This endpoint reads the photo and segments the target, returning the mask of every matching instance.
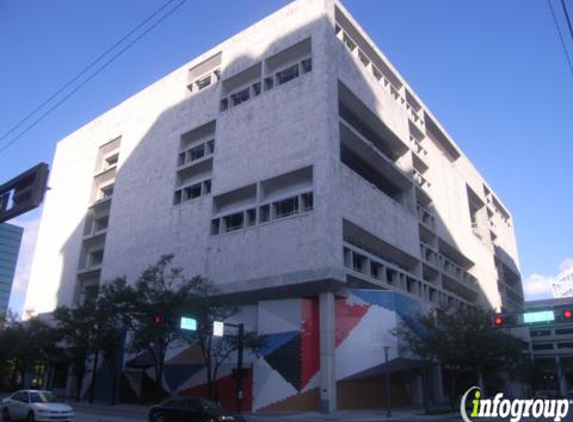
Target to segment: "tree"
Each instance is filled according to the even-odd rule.
[[[195,332],[188,332],[184,334],[185,340],[192,344],[199,344],[207,371],[208,396],[213,399],[217,399],[218,393],[216,387],[216,383],[218,372],[223,363],[227,361],[231,355],[238,351],[239,344],[237,335],[226,334],[222,337],[214,337],[212,328],[214,321],[224,322],[237,314],[238,308],[225,301],[215,299],[220,292],[211,280],[196,275],[190,281],[193,299],[188,305],[199,322],[199,329]],[[248,331],[243,334],[243,349],[258,354],[264,346],[264,338],[254,332]]]
[[[129,309],[133,300],[133,290],[128,287],[125,278],[118,278],[102,285],[95,303],[95,311],[94,316],[95,328],[93,338],[93,347],[96,353],[102,352],[107,364],[106,367],[108,369],[111,381],[111,403],[116,404],[118,377],[121,370],[119,360],[120,360],[126,333],[130,325]],[[93,400],[93,390],[95,386],[95,373],[94,371],[92,390],[90,393],[90,400]]]
[[[24,322],[18,321],[15,315],[7,315],[0,319],[0,385],[14,387],[18,386],[28,387],[26,375],[32,373],[40,366],[45,368],[57,358],[57,343],[59,339],[59,333],[46,322],[36,317]]]
[[[458,397],[457,381],[460,373],[466,373],[470,376],[476,376],[475,380],[485,393],[485,378],[490,374],[506,369],[510,369],[523,360],[522,346],[520,340],[492,326],[491,322],[492,312],[470,307],[456,308],[450,308],[442,306],[425,315],[420,315],[414,319],[417,323],[401,323],[395,332],[403,342],[404,346],[423,361],[438,361],[450,368],[452,375],[452,381],[450,387],[450,404],[454,408]]]
[[[165,356],[170,344],[180,338],[181,334],[174,318],[173,310],[182,308],[194,295],[192,280],[185,279],[181,268],[172,267],[173,255],[163,255],[156,264],[150,266],[138,277],[130,294],[132,300],[129,308],[131,337],[130,346],[132,352],[148,352],[153,362],[157,394],[163,394],[162,385]]]
[[[73,366],[75,375],[76,387],[76,401],[80,401],[82,384],[87,371],[86,364],[86,359],[94,352],[93,340],[95,321],[94,317],[95,313],[95,304],[92,302],[85,302],[74,308],[69,308],[65,306],[60,306],[54,311],[53,315],[63,339],[65,350]]]

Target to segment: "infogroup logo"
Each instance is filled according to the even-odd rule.
[[[506,418],[510,418],[510,422],[518,422],[524,417],[533,417],[538,419],[542,418],[559,422],[568,414],[570,402],[566,399],[503,399],[503,393],[497,393],[493,399],[484,399],[479,387],[475,386],[467,390],[462,397],[460,408],[462,419],[466,422],[472,422],[479,421],[479,418],[489,418],[493,417]],[[467,404],[471,404],[468,416]],[[469,399],[472,403],[467,403]]]

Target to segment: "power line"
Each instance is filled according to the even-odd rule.
[[[132,46],[183,5],[188,0],[182,0],[171,9],[157,20],[155,22],[98,68],[71,91],[42,114],[17,135],[0,148],[0,154],[8,148],[34,127],[48,115],[100,73]],[[157,15],[175,0],[168,0],[168,1],[110,47],[95,60],[78,74],[59,89],[46,100],[27,115],[8,131],[0,137],[0,141],[5,138],[14,131],[46,105],[91,69],[107,55],[133,34]]]
[[[570,34],[573,40],[573,28],[569,16],[566,5],[564,0],[561,0],[562,7],[564,11],[565,16],[567,21]]]
[[[551,4],[551,0],[547,0],[547,3],[551,12],[552,18],[558,33],[561,44],[566,57],[567,62],[572,75],[573,77],[573,65],[572,63],[562,35],[561,30],[556,17],[555,13]]]

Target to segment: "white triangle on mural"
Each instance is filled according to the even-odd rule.
[[[298,393],[299,392],[263,359],[261,359],[255,363],[254,368],[253,403],[253,411],[256,411],[269,405],[285,399]]]

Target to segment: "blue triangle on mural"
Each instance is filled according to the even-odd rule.
[[[276,350],[299,334],[299,331],[292,331],[290,332],[286,332],[274,334],[265,335],[265,345],[262,350],[261,353],[264,357]]]
[[[169,364],[165,366],[164,371],[165,380],[166,380],[171,390],[175,390],[186,381],[202,369],[205,365],[196,364],[198,365],[186,364],[175,364],[169,365]]]

